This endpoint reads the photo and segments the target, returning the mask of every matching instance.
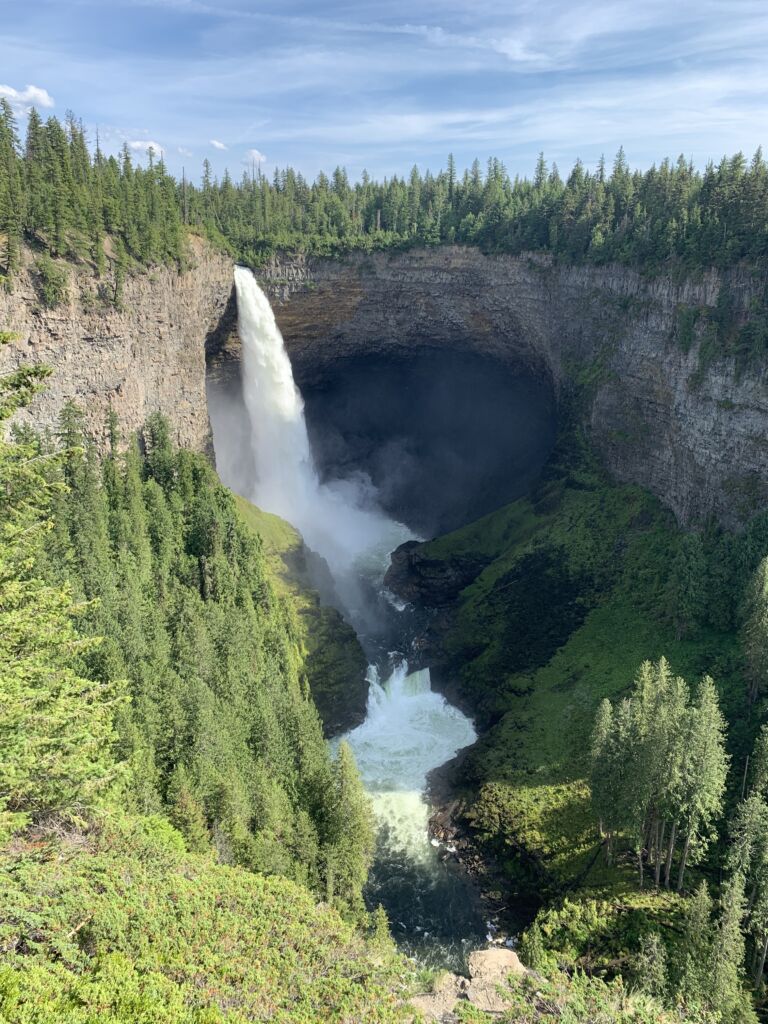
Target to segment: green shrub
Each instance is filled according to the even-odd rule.
[[[46,254],[42,254],[35,261],[35,267],[37,274],[37,287],[40,298],[44,306],[51,309],[60,305],[67,299],[69,280],[69,276],[65,268],[56,262]]]

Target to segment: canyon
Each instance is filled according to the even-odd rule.
[[[762,504],[768,492],[768,389],[760,368],[741,372],[733,359],[700,360],[703,325],[694,331],[689,345],[681,343],[681,310],[715,310],[724,278],[712,270],[695,279],[647,278],[626,267],[560,266],[544,255],[486,255],[473,248],[447,247],[355,254],[332,259],[296,256],[275,259],[257,271],[259,280],[272,300],[300,388],[309,397],[362,359],[406,368],[416,356],[437,361],[450,352],[481,357],[507,374],[538,381],[560,411],[582,426],[615,479],[646,487],[670,507],[681,524],[696,527],[712,516],[728,527],[738,527]],[[85,407],[87,425],[104,439],[106,410],[113,406],[126,431],[136,428],[152,410],[168,415],[179,443],[210,451],[210,429],[205,401],[206,360],[214,367],[239,360],[230,260],[195,239],[188,271],[161,268],[127,278],[120,310],[101,300],[88,267],[72,268],[68,302],[50,311],[37,301],[31,255],[12,292],[0,294],[0,329],[17,337],[0,350],[0,370],[6,371],[26,360],[47,362],[55,371],[48,388],[23,416],[51,428],[63,403],[70,397]],[[740,269],[729,274],[727,282],[737,316],[744,315],[761,292],[762,281]]]

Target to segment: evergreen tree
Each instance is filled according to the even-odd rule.
[[[744,623],[742,634],[749,688],[748,696],[749,702],[753,703],[768,686],[768,556],[759,563],[747,592],[745,604]]]
[[[359,893],[367,877],[373,853],[374,833],[371,807],[362,785],[350,747],[346,742],[341,742],[334,762],[333,785],[333,805],[330,819],[327,880],[329,900],[339,899],[354,905],[359,899]]]

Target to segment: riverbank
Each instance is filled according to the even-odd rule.
[[[695,681],[707,671],[715,675],[725,713],[732,724],[730,739],[736,757],[748,740],[738,645],[727,615],[735,615],[736,600],[727,608],[727,592],[722,582],[696,620],[682,625],[677,617],[681,572],[690,542],[654,498],[639,488],[614,484],[588,452],[573,440],[558,449],[533,494],[449,535],[406,550],[386,584],[397,593],[417,599],[425,623],[416,643],[433,666],[437,688],[474,717],[481,737],[454,765],[432,774],[434,836],[453,844],[486,892],[500,891],[499,908],[510,898],[539,902],[545,908],[571,907],[565,916],[584,917],[574,906],[600,905],[592,926],[581,919],[575,929],[559,920],[550,937],[575,964],[614,961],[638,916],[669,923],[678,909],[636,893],[633,863],[621,856],[610,869],[605,863],[586,783],[590,734],[599,701],[626,693],[641,661],[667,656],[676,671]],[[719,550],[728,537],[715,532],[701,541],[706,572],[717,573],[724,563]],[[446,580],[462,584],[447,597]],[[467,566],[477,567],[469,580]]]

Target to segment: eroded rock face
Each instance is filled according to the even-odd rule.
[[[557,396],[578,394],[578,412],[607,465],[619,480],[638,483],[656,493],[684,524],[697,524],[711,514],[730,526],[738,525],[763,505],[768,493],[768,393],[764,371],[755,369],[740,377],[733,360],[719,360],[699,374],[699,335],[687,353],[677,339],[680,307],[715,307],[722,281],[714,271],[678,284],[665,277],[649,280],[625,267],[558,266],[545,256],[488,256],[467,247],[444,247],[395,253],[360,254],[342,259],[276,261],[259,274],[270,292],[300,386],[308,389],[328,379],[342,360],[371,355],[405,356],[415,346],[432,350],[436,361],[443,350],[471,351],[498,359],[503,365],[550,377]],[[761,293],[763,284],[745,272],[732,274],[728,283],[736,310],[745,310]]]
[[[175,442],[191,449],[211,451],[211,439],[205,393],[205,340],[220,324],[233,288],[231,260],[198,241],[192,241],[192,267],[181,275],[171,267],[160,267],[125,279],[121,309],[100,300],[93,274],[88,268],[62,263],[69,276],[68,300],[53,310],[42,308],[36,285],[32,254],[24,252],[25,265],[10,294],[0,290],[0,331],[14,332],[18,338],[0,349],[0,374],[24,363],[46,363],[54,371],[44,391],[16,419],[39,428],[55,428],[62,406],[71,398],[84,410],[86,425],[100,443],[106,443],[106,417],[111,406],[118,415],[124,435],[138,429],[154,411],[167,416]]]
[[[547,256],[487,256],[471,248],[441,247],[396,253],[357,254],[343,259],[278,259],[259,273],[273,299],[299,384],[304,390],[331,378],[340,361],[371,355],[403,359],[417,347],[439,358],[444,350],[482,354],[514,370],[548,378],[558,399],[577,393],[579,415],[606,464],[618,479],[649,487],[686,524],[698,524],[710,514],[735,527],[764,505],[768,494],[768,391],[764,366],[740,375],[732,360],[718,360],[699,373],[700,331],[687,353],[677,340],[680,307],[715,308],[722,281],[715,271],[677,284],[664,276],[650,281],[626,267],[557,266]],[[154,410],[168,415],[176,442],[198,449],[210,449],[210,430],[205,402],[205,356],[237,355],[231,260],[196,241],[193,268],[181,276],[168,267],[126,279],[122,311],[99,302],[91,273],[71,267],[70,301],[55,310],[41,310],[29,255],[12,293],[0,292],[0,330],[17,332],[19,340],[0,348],[0,373],[28,360],[49,363],[55,371],[46,391],[19,418],[43,427],[54,427],[62,405],[70,397],[85,408],[87,425],[104,441],[106,412],[113,406],[127,432],[139,427]],[[736,311],[745,310],[762,295],[763,282],[743,272],[730,275],[729,288]]]

